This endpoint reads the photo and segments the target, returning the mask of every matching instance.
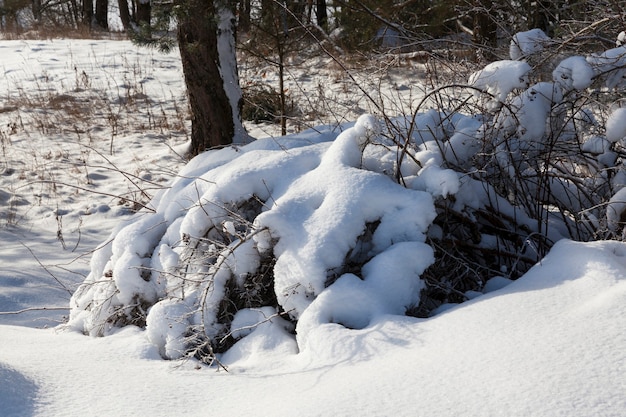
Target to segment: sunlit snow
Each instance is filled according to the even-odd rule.
[[[4,77],[0,90],[7,103],[2,109],[4,166],[0,180],[0,206],[4,211],[0,253],[0,414],[10,416],[210,415],[307,416],[485,416],[620,416],[626,412],[626,243],[615,241],[576,243],[551,230],[552,251],[515,282],[498,273],[460,305],[442,305],[431,318],[420,319],[403,315],[420,300],[424,272],[436,259],[427,237],[437,235],[435,201],[446,197],[454,209],[478,208],[497,200],[501,212],[531,229],[534,224],[488,186],[449,167],[470,168],[488,132],[504,169],[541,145],[550,117],[569,91],[587,89],[595,75],[623,59],[618,49],[586,57],[565,58],[555,69],[552,80],[528,85],[528,63],[504,60],[473,74],[469,83],[491,103],[490,112],[504,106],[495,119],[433,110],[387,120],[371,113],[339,125],[320,126],[279,138],[261,138],[247,145],[209,151],[184,164],[180,155],[186,140],[182,124],[178,135],[171,133],[184,92],[177,56],[138,49],[123,41],[1,41]],[[124,99],[143,107],[142,129],[107,118],[114,113],[93,115],[83,126],[68,127],[58,120],[27,135],[15,122],[44,120],[51,99],[95,101],[95,93],[122,117]],[[271,263],[278,309],[269,306],[239,309],[227,327],[218,317],[223,295]],[[593,131],[594,119],[582,110],[570,122],[590,130],[583,147],[601,162],[611,158],[611,145],[626,140],[626,116],[620,107],[607,116],[606,132]],[[234,345],[218,357],[221,366],[208,366],[184,355],[191,329],[201,326],[208,337],[233,337]],[[512,60],[540,51],[549,41],[543,32],[519,33],[512,44]],[[623,188],[608,203],[606,222],[617,232],[622,227],[626,196]],[[40,109],[22,108],[20,88],[37,89],[37,82],[50,88]],[[410,134],[415,147],[402,154],[390,138],[399,131]],[[150,199],[137,214],[133,199],[142,187],[150,190]],[[145,329],[127,323],[133,309],[145,309]],[[50,188],[52,181],[77,184],[94,194],[81,194],[73,187]],[[568,194],[568,182],[554,180],[554,193]],[[359,271],[342,269],[347,260],[363,263]],[[92,143],[102,129],[110,134],[104,142]],[[157,124],[158,102],[164,103],[162,120]],[[617,88],[622,81],[607,79],[607,88]],[[517,148],[497,147],[506,139]],[[403,178],[402,185],[395,178],[396,168]],[[44,307],[67,308],[63,310],[35,310]],[[38,150],[50,147],[46,158]]]

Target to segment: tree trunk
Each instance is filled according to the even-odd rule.
[[[291,2],[291,6],[287,2],[283,2],[281,7],[284,9],[287,9],[291,12],[287,12],[289,22],[290,21],[295,20],[295,22],[291,22],[289,25],[290,28],[300,24],[300,22],[306,21],[306,4],[304,0],[296,0]]]
[[[190,104],[192,124],[191,144],[188,156],[194,156],[210,148],[224,146],[230,144],[236,139],[243,139],[244,132],[239,118],[241,101],[241,94],[238,83],[234,45],[234,14],[232,9],[221,9],[211,0],[182,0],[177,3],[184,8],[178,27],[178,38],[182,64]]]
[[[473,28],[474,34],[473,41],[477,44],[490,47],[495,47],[497,44],[497,24],[494,16],[490,14],[493,9],[493,4],[492,0],[485,0],[478,2],[474,16]]]
[[[279,73],[280,106],[280,117],[281,135],[285,136],[287,132],[287,128],[286,105],[285,80],[285,71],[284,67],[285,59],[284,46],[279,39],[277,46],[278,57]]]
[[[93,0],[83,0],[82,7],[83,5],[82,12],[82,24],[86,27],[91,29],[91,25],[93,17],[93,6],[94,8]]]
[[[118,4],[120,16],[121,21],[125,31],[128,32],[131,27],[131,23],[130,12],[128,2],[128,0],[118,0]]]
[[[67,11],[64,15],[67,23],[66,24],[72,27],[78,27],[81,21],[80,16],[81,12],[76,1],[77,0],[71,0],[66,3]]]
[[[95,11],[95,21],[97,25],[103,29],[108,29],[108,0],[96,0]]]
[[[316,7],[316,12],[317,24],[324,29],[328,19],[327,10],[326,0],[317,0]]]
[[[35,22],[40,24],[41,20],[42,4],[41,0],[33,0],[32,5],[32,11]]]
[[[150,1],[138,0],[136,7],[136,12],[137,24],[142,24],[143,23],[149,25],[151,18],[151,6]]]
[[[241,0],[239,3],[239,11],[238,9],[239,20],[237,29],[241,34],[241,32],[246,33],[250,30],[251,24],[251,0]]]
[[[261,0],[261,25],[268,27],[274,23],[273,21],[275,13],[275,3],[271,0]]]
[[[553,36],[554,28],[558,15],[559,5],[559,1],[545,1],[537,1],[534,5],[535,7],[533,15],[533,28],[538,28],[544,31],[549,36]]]

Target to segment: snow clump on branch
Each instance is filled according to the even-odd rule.
[[[529,83],[528,75],[531,70],[530,64],[522,61],[502,60],[488,64],[481,70],[474,73],[469,77],[468,84],[476,88],[493,96],[492,100],[488,101],[487,105],[489,111],[494,111],[501,107],[507,96],[514,90],[528,87]]]
[[[626,142],[626,108],[619,108],[612,112],[606,123],[606,135],[608,140],[613,143],[620,141]]]
[[[527,57],[527,56],[541,52],[547,44],[551,42],[551,39],[540,29],[535,28],[528,31],[516,33],[510,43],[509,55],[512,60],[518,60]]]
[[[626,87],[626,46],[621,46],[616,48],[611,49],[599,54],[593,54],[587,58],[587,60],[593,69],[596,75],[605,77],[605,86],[610,89]]]
[[[594,75],[594,72],[591,66],[585,58],[581,56],[573,56],[562,60],[553,72],[553,79],[562,89],[564,93],[573,90],[583,90],[589,87],[592,83]]]

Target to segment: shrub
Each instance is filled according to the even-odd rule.
[[[350,328],[364,328],[383,314],[431,315],[441,304],[462,302],[482,290],[487,281],[494,278],[516,279],[544,256],[556,240],[564,238],[583,240],[621,236],[626,210],[622,200],[626,174],[621,158],[626,132],[623,110],[605,99],[622,86],[626,49],[616,48],[599,54],[561,59],[547,79],[535,79],[531,67],[512,60],[497,62],[472,75],[468,83],[442,86],[425,95],[409,116],[362,116],[339,133],[327,127],[289,137],[260,140],[245,147],[204,153],[192,161],[168,190],[152,202],[155,214],[143,214],[113,233],[111,241],[94,255],[91,273],[73,297],[70,326],[93,335],[107,335],[118,325],[147,323],[148,336],[165,358],[173,359],[192,355],[210,363],[255,327],[249,320],[262,317],[264,331],[288,333],[295,329],[298,348],[307,349],[308,335],[321,325],[333,323]],[[515,53],[523,57],[545,52],[533,41],[537,31],[517,34]]]

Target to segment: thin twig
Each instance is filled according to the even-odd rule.
[[[26,308],[21,310],[11,311],[6,311],[0,312],[0,315],[16,315],[28,312],[35,311],[66,311],[71,309],[68,307],[32,307],[30,308]]]
[[[67,291],[70,296],[72,295],[72,291],[55,276],[39,259],[31,249],[27,245],[22,242],[20,242],[31,254],[40,266],[58,283],[63,289]]]

